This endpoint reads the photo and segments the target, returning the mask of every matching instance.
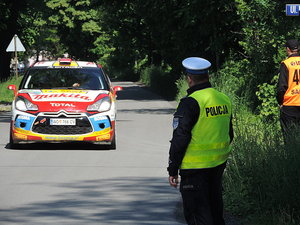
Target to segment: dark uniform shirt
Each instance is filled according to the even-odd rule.
[[[181,100],[177,109],[174,115],[173,124],[174,132],[173,130],[173,135],[169,152],[169,162],[168,171],[170,176],[174,176],[178,175],[178,171],[184,156],[189,143],[191,139],[191,132],[194,126],[199,118],[200,112],[200,108],[198,102],[193,98],[189,96],[191,94],[196,91],[211,87],[211,84],[208,82],[196,85],[192,87],[187,90],[188,96]],[[233,135],[232,122],[230,122],[230,137],[232,141]],[[183,170],[188,173],[192,170]]]
[[[277,101],[279,105],[282,105],[283,104],[284,96],[288,88],[288,79],[289,73],[288,69],[284,63],[282,61],[280,68],[280,73],[278,82],[277,87]],[[288,116],[298,118],[300,118],[300,107],[298,106],[282,106],[281,111]],[[299,54],[293,54],[288,57],[299,57]]]

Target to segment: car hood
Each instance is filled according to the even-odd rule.
[[[109,94],[109,92],[105,90],[71,90],[53,89],[31,90],[26,90],[24,89],[19,91],[20,94],[28,94],[33,101],[36,102],[92,102],[101,94]]]

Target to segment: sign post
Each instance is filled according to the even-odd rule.
[[[14,52],[14,57],[15,55],[14,59],[15,69],[16,78],[18,78],[18,57],[17,52],[20,51],[25,51],[25,49],[17,35],[14,35],[14,36],[6,50],[6,52]]]

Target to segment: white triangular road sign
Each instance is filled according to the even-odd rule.
[[[6,52],[22,51],[25,51],[25,49],[17,35],[15,35],[12,39],[9,45],[6,50]],[[15,45],[16,43],[16,47],[15,49]],[[14,40],[15,39],[17,40]]]

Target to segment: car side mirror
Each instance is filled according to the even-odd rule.
[[[120,86],[114,86],[113,89],[114,93],[116,93],[118,91],[122,91],[124,89]]]
[[[9,90],[13,90],[14,94],[15,97],[17,93],[16,85],[10,85],[7,87]]]

